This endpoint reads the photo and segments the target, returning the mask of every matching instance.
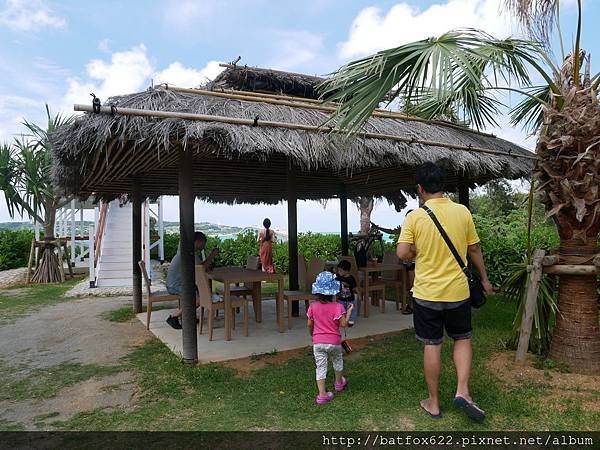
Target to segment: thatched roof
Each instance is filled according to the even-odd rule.
[[[260,92],[265,92],[312,99],[319,99],[319,94],[316,87],[326,80],[320,77],[268,69],[256,68],[245,66],[229,66],[229,68],[218,75],[207,87],[212,90],[230,90]]]
[[[138,177],[146,196],[178,195],[178,150],[180,146],[194,153],[194,192],[200,198],[218,202],[276,203],[286,198],[287,181],[290,168],[297,174],[298,199],[317,199],[337,197],[343,184],[350,198],[362,195],[384,196],[397,202],[402,202],[401,192],[414,193],[414,168],[424,161],[446,159],[450,165],[449,188],[463,183],[472,186],[497,178],[514,179],[529,175],[533,160],[514,156],[533,154],[507,141],[458,127],[387,117],[372,117],[365,127],[367,132],[401,137],[404,141],[382,138],[360,137],[347,141],[341,135],[261,125],[264,120],[318,127],[328,119],[331,113],[301,99],[291,98],[280,105],[279,100],[239,93],[216,98],[210,91],[178,92],[166,87],[157,87],[143,92],[110,98],[105,104],[116,107],[112,114],[85,113],[71,125],[63,127],[51,136],[55,161],[54,180],[63,194],[76,194],[83,197],[93,193],[105,197],[112,197],[130,190],[132,177]],[[210,121],[131,116],[118,113],[124,108],[194,113],[220,117],[249,119],[258,126]],[[447,146],[469,146],[507,153],[513,156],[482,153],[454,149]]]

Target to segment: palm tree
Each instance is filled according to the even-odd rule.
[[[59,114],[52,117],[46,104],[47,120],[46,129],[27,121],[22,122],[29,134],[15,140],[12,145],[6,144],[0,145],[0,187],[3,191],[10,216],[27,214],[30,218],[44,226],[44,237],[47,242],[39,264],[31,280],[45,283],[60,281],[58,266],[59,262],[54,250],[54,245],[49,243],[55,239],[54,234],[56,211],[70,202],[71,198],[63,198],[55,192],[51,179],[52,160],[51,151],[48,135],[58,127],[70,123],[72,118],[66,118]]]
[[[421,115],[432,117],[451,108],[460,114],[461,119],[480,129],[488,125],[497,125],[495,118],[500,112],[501,103],[494,94],[502,90],[516,92],[525,98],[511,111],[512,124],[519,123],[538,134],[536,150],[538,157],[533,174],[541,200],[557,226],[561,241],[559,251],[566,261],[589,262],[598,251],[597,242],[600,225],[599,181],[600,177],[600,109],[597,92],[600,82],[600,73],[591,76],[590,57],[581,48],[582,5],[579,0],[577,30],[573,49],[569,55],[565,55],[560,26],[560,6],[558,0],[506,0],[504,5],[530,30],[532,39],[496,39],[482,31],[470,29],[450,31],[437,38],[431,38],[407,44],[349,63],[338,70],[322,87],[325,99],[339,103],[338,112],[341,126],[352,132],[360,127],[383,99],[390,101],[398,97],[419,110]],[[600,338],[596,276],[562,275],[557,299],[559,310],[550,351],[551,357],[567,364],[576,371],[600,372]],[[563,59],[560,65],[554,63],[550,55],[550,34],[555,28],[558,32]],[[530,71],[544,79],[542,86],[533,86]]]

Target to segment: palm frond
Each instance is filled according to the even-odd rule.
[[[547,104],[551,102],[551,90],[549,86],[545,85],[546,86],[538,86],[531,88],[528,92],[531,96],[526,96],[522,101],[511,110],[510,116],[512,125],[522,124],[523,129],[533,132],[536,132],[542,124],[544,112],[542,101]]]
[[[517,19],[529,32],[531,37],[548,45],[550,40],[551,35],[558,13],[559,2],[556,0],[505,0],[504,3],[505,8],[514,15]]]
[[[422,40],[380,52],[372,56],[348,63],[337,71],[320,87],[324,100],[342,103],[337,112],[337,117],[341,117],[340,125],[352,132],[363,124],[383,99],[390,101],[399,96],[407,102],[415,104],[427,94],[435,93],[439,105],[455,104],[457,110],[463,112],[464,116],[478,128],[495,123],[498,102],[483,92],[497,86],[501,79],[507,82],[513,80],[524,86],[531,85],[527,65],[539,59],[540,48],[533,42],[515,39],[498,40],[481,31],[468,29],[451,31],[439,37]]]
[[[597,90],[600,85],[600,72],[596,74],[591,78],[592,89]]]
[[[14,217],[15,211],[21,213],[20,203],[17,201],[18,193],[15,188],[15,184],[17,176],[15,164],[13,157],[13,148],[8,144],[4,143],[0,145],[0,188],[4,194],[5,200],[10,217]]]

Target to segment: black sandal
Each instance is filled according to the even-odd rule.
[[[475,422],[480,423],[484,422],[485,416],[485,412],[474,402],[468,400],[461,396],[457,396],[454,400],[454,405],[465,413],[469,419]]]

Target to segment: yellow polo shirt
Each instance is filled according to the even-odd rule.
[[[434,223],[424,209],[420,208],[408,213],[402,226],[398,243],[414,244],[416,248],[415,282],[412,291],[414,298],[429,301],[454,302],[469,299],[468,283],[466,278]],[[455,203],[447,198],[429,199],[425,204],[432,210],[445,230],[461,257],[466,261],[468,245],[478,244],[479,240],[470,211],[463,205]]]

